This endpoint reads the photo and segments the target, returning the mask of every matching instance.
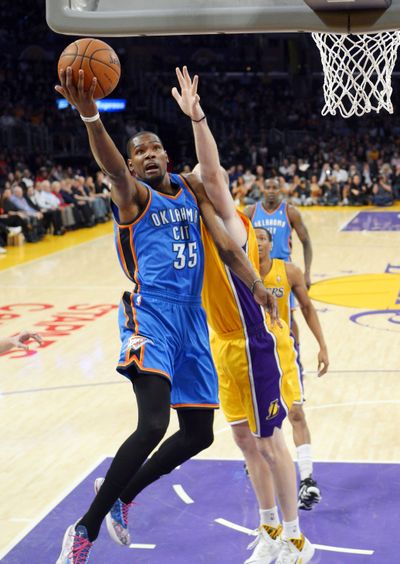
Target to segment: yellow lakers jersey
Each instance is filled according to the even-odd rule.
[[[277,300],[279,314],[279,318],[286,322],[286,324],[290,327],[291,316],[290,299],[291,288],[288,282],[285,265],[285,261],[278,259],[273,259],[271,269],[269,272],[264,278],[263,282],[266,288],[270,290]]]
[[[248,287],[223,263],[213,240],[206,227],[202,223],[202,236],[205,257],[204,268],[204,278],[202,296],[203,305],[206,311],[208,322],[213,331],[218,334],[224,334],[239,331],[264,322],[263,308],[257,305]],[[238,211],[238,213],[246,228],[248,237],[245,250],[251,263],[258,273],[259,267],[258,248],[255,234],[249,219]]]

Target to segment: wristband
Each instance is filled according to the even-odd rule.
[[[259,278],[258,278],[254,280],[250,288],[251,293],[254,294],[255,286],[258,282],[259,283],[263,284],[263,281]]]
[[[197,123],[198,123],[204,120],[205,118],[206,120],[206,115],[203,116],[203,117],[198,120],[191,119],[192,122]]]
[[[100,115],[98,111],[94,116],[87,117],[80,115],[81,118],[84,122],[89,123],[96,121],[99,119],[100,119]]]

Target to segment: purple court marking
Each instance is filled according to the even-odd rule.
[[[241,461],[213,460],[191,460],[141,493],[130,513],[131,542],[142,545],[156,545],[155,548],[127,548],[116,545],[109,538],[104,523],[90,559],[91,564],[126,564],[134,562],[138,564],[242,564],[249,554],[245,547],[254,537],[215,522],[215,519],[222,519],[248,529],[253,529],[258,523],[258,513],[255,498]],[[316,463],[314,473],[322,489],[323,500],[314,511],[300,513],[303,531],[314,544],[375,552],[371,554],[349,554],[318,549],[312,562],[327,564],[380,564],[397,561],[400,547],[397,530],[400,517],[400,464],[339,463]],[[1,561],[5,564],[42,563],[54,563],[58,557],[65,528],[81,516],[92,500],[93,482],[96,477],[104,475],[111,462],[108,458],[60,503]],[[195,503],[188,505],[179,498],[173,489],[173,484],[180,484]]]
[[[377,212],[361,211],[344,226],[340,231],[400,231],[400,215],[399,211],[387,211]]]

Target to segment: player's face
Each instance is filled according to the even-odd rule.
[[[154,134],[144,134],[134,138],[131,148],[131,154],[128,163],[130,170],[134,172],[137,177],[151,185],[157,185],[162,181],[167,171],[167,167],[168,159],[167,154],[159,138]]]
[[[269,257],[269,255],[271,247],[271,243],[268,237],[268,235],[264,229],[255,229],[255,232],[257,240],[259,256],[260,259],[263,259]]]
[[[267,181],[265,185],[264,190],[265,199],[268,204],[276,204],[279,202],[281,195],[281,191],[279,185],[274,182],[269,182]]]

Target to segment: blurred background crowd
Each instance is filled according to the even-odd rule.
[[[218,142],[222,163],[229,172],[232,194],[239,207],[260,200],[268,178],[278,182],[285,196],[295,205],[389,206],[400,199],[400,122],[396,112],[400,107],[400,74],[397,66],[393,75],[394,116],[383,113],[345,120],[338,116],[322,117],[322,69],[317,49],[308,34],[254,34],[250,35],[115,38],[107,40],[118,53],[122,66],[122,80],[112,96],[127,100],[125,110],[102,115],[108,130],[122,152],[128,138],[142,128],[156,131],[164,142],[174,171],[190,170],[195,163],[190,123],[178,110],[170,92],[175,83],[175,66],[186,64],[191,72],[199,74],[202,103]],[[5,246],[9,229],[22,230],[27,241],[38,241],[47,231],[60,236],[65,230],[94,225],[109,218],[109,183],[90,156],[85,129],[73,108],[58,109],[55,90],[57,62],[60,53],[73,38],[55,34],[45,24],[45,0],[32,0],[28,3],[18,1],[0,5],[2,64],[0,70],[0,246]]]

